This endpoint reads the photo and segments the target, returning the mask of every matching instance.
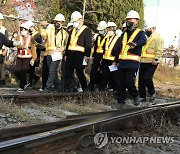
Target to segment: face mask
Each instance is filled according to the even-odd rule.
[[[28,31],[21,31],[22,36],[26,36],[28,33]]]
[[[111,36],[114,34],[114,31],[110,30],[112,31],[108,31],[108,35]]]
[[[127,29],[131,31],[134,27],[134,22],[126,22],[126,25]]]
[[[61,26],[61,24],[57,23],[55,23],[55,28],[60,28]]]
[[[73,26],[74,28],[78,28],[79,27],[79,23],[75,22],[74,21]]]
[[[153,31],[146,31],[146,34],[149,38],[151,36],[152,32]]]
[[[105,31],[104,33],[104,30],[100,30],[99,33],[100,35],[104,35]]]

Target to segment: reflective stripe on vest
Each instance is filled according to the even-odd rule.
[[[78,39],[80,35],[87,27],[88,26],[83,25],[77,33],[76,35],[76,29],[74,28],[71,35],[70,43],[68,47],[68,50],[71,50],[83,52],[85,51],[85,48],[81,46],[78,46],[77,43]]]
[[[24,40],[22,36],[20,36],[20,43],[23,47],[24,45],[24,49],[18,49],[18,53],[17,57],[22,58],[31,58],[32,56],[31,50],[29,50],[29,46],[31,41],[31,36],[28,36],[27,41],[26,39],[26,43]]]
[[[126,60],[132,60],[140,62],[140,56],[133,54],[127,51],[131,48],[129,47],[131,46],[127,45],[129,42],[133,42],[133,41],[137,35],[140,31],[141,30],[137,28],[133,33],[127,42],[127,32],[125,32],[123,37],[122,44],[122,48],[121,52],[119,56],[119,59]]]
[[[103,49],[102,48],[105,42],[105,39],[109,36],[106,34],[102,40],[101,42],[101,36],[98,36],[97,47],[96,53],[102,54],[103,53]]]
[[[63,29],[59,31],[56,36],[56,47],[64,47],[64,45],[66,37],[66,31]]]
[[[53,26],[54,27],[47,28],[46,31],[47,35],[46,50],[49,51],[56,50],[55,41],[55,27]]]
[[[110,55],[112,54],[112,50],[115,44],[120,36],[118,35],[114,36],[114,37],[110,43],[110,38],[108,37],[106,41],[105,48],[105,53],[103,55],[103,59],[110,60],[112,60],[112,62],[115,58],[115,56]]]
[[[151,53],[148,52],[148,49],[153,40],[160,34],[156,34],[152,36],[148,41],[144,47],[143,45],[141,57],[144,58],[154,58],[155,56],[155,54]]]

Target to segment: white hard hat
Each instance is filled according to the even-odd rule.
[[[123,32],[119,29],[116,30],[116,35],[121,35],[122,33]]]
[[[136,19],[140,19],[139,14],[137,11],[132,10],[128,12],[126,18],[127,19],[133,18]]]
[[[156,25],[154,22],[146,22],[145,25],[144,29],[149,29],[157,26]]]
[[[122,27],[125,28],[126,28],[126,23],[127,22],[123,23]]]
[[[74,22],[82,18],[82,16],[80,12],[76,11],[74,11],[71,15],[71,22]]]
[[[29,20],[26,22],[24,23],[27,24],[27,25],[29,28],[35,25],[34,24],[31,20]]]
[[[19,26],[22,28],[26,28],[25,29],[29,30],[29,28],[28,24],[25,23],[27,22],[23,23]]]
[[[108,22],[107,25],[107,27],[117,27],[117,25],[113,22]]]
[[[56,15],[54,19],[56,21],[65,21],[65,18],[63,14],[60,13]]]
[[[0,20],[3,19],[4,19],[4,18],[1,12],[0,15]]]
[[[100,30],[98,31],[103,30],[107,28],[107,23],[104,21],[100,21],[98,25],[97,30]]]
[[[70,22],[67,24],[67,28],[71,26],[73,26],[73,24],[74,23]]]

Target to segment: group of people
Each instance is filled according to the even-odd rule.
[[[40,62],[40,55],[43,50],[42,73],[42,91],[49,92],[55,90],[59,92],[70,92],[74,90],[74,80],[77,76],[79,84],[83,91],[93,91],[96,89],[103,91],[110,89],[117,91],[117,108],[125,108],[126,90],[127,88],[134,101],[134,106],[141,106],[146,100],[146,89],[147,87],[150,97],[150,101],[154,102],[156,96],[153,81],[153,76],[156,69],[161,60],[163,48],[163,38],[156,31],[156,26],[153,24],[147,24],[144,31],[136,27],[140,19],[138,12],[132,10],[127,13],[126,21],[123,25],[122,32],[117,29],[117,25],[113,22],[100,21],[97,27],[98,34],[93,37],[91,29],[84,25],[82,13],[76,11],[71,14],[71,20],[68,24],[66,29],[64,28],[65,18],[63,14],[57,14],[51,24],[45,21],[41,22],[38,28],[30,21],[20,24],[20,32],[13,42],[8,40],[5,35],[0,33],[0,46],[1,52],[3,44],[8,47],[17,46],[17,60],[13,70],[15,75],[20,80],[20,88],[16,91],[20,92],[24,92],[25,88],[37,82],[39,78],[35,73],[35,67],[38,67]],[[92,64],[90,72],[90,80],[89,85],[85,74],[85,68],[91,60]],[[136,88],[135,81],[138,73],[139,74],[138,89]],[[27,80],[26,74],[30,74],[28,83]],[[61,62],[61,69],[59,74],[59,65]],[[60,81],[58,74],[62,75]],[[2,58],[2,51],[0,55]]]

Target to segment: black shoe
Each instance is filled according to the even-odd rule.
[[[24,87],[24,89],[28,88],[32,88],[32,84],[31,83],[27,83]]]
[[[45,88],[44,91],[45,93],[49,93],[53,92],[52,88]]]
[[[138,96],[134,98],[134,105],[137,107],[141,107],[142,103],[139,95]]]
[[[150,100],[148,101],[152,102],[156,99],[156,95],[154,94],[150,96]]]
[[[125,102],[121,103],[117,103],[116,108],[117,109],[124,109],[125,103]]]
[[[142,103],[147,101],[145,96],[145,98],[140,97],[140,100]]]
[[[70,93],[70,90],[69,89],[65,89],[64,88],[63,93]]]

